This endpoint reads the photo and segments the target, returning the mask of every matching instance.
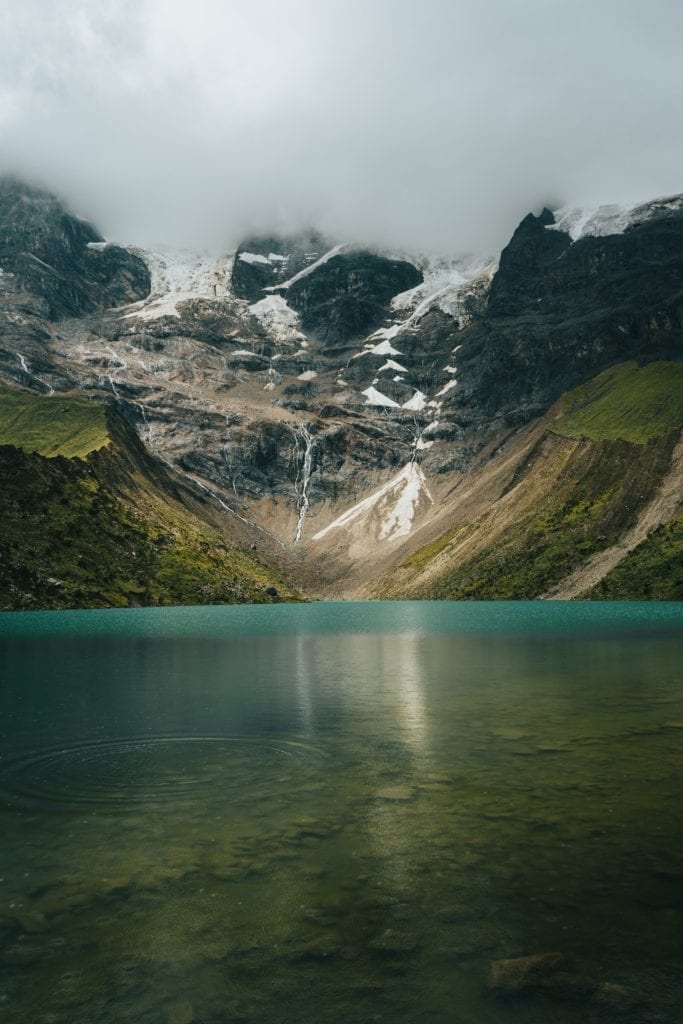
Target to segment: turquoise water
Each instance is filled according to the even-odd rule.
[[[431,1022],[435,1024],[537,1024],[616,1020],[679,1023],[683,994],[682,640],[683,607],[677,604],[543,603],[355,603],[0,615],[0,826],[2,830],[0,881],[0,1020],[11,1022],[226,1024],[230,1022]],[[556,951],[565,956],[564,981],[503,999],[486,985],[494,961]]]

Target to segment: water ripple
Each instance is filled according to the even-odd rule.
[[[0,761],[0,801],[6,808],[63,811],[114,811],[130,807],[152,807],[168,803],[188,803],[206,799],[243,802],[256,796],[264,786],[272,790],[282,783],[294,781],[304,764],[314,764],[327,756],[323,750],[299,741],[222,736],[173,735],[116,739],[55,747],[15,755]]]

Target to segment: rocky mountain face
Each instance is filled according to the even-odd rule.
[[[519,424],[545,411],[560,394],[612,364],[632,357],[647,360],[680,356],[683,318],[683,210],[680,198],[648,204],[634,210],[632,223],[618,233],[572,235],[569,223],[558,223],[547,208],[539,216],[527,215],[501,255],[499,269],[493,278],[485,314],[463,334],[460,361],[463,386],[455,400],[463,420],[480,428],[495,422]],[[594,229],[608,231],[622,226],[605,216],[605,223],[598,222]]]
[[[0,265],[5,273],[13,274],[16,291],[27,293],[44,314],[54,321],[136,301],[149,293],[150,276],[146,263],[122,247],[109,246],[103,251],[90,247],[92,243],[103,243],[103,239],[91,225],[65,211],[57,199],[50,195],[8,179],[0,188]]]
[[[93,228],[68,213],[54,197],[11,180],[0,183],[0,381],[52,398],[69,392],[107,403],[135,430],[151,456],[203,491],[215,514],[236,525],[265,558],[283,567],[308,595],[339,596],[364,592],[372,580],[501,499],[512,478],[498,470],[526,458],[525,437],[559,412],[558,399],[607,368],[632,359],[643,364],[681,359],[683,286],[683,197],[660,200],[629,209],[544,212],[526,217],[499,258],[459,254],[449,260],[379,252],[310,232],[293,237],[246,238],[234,255],[149,251],[104,242]],[[673,450],[668,443],[650,498],[666,475]],[[681,427],[675,416],[664,424],[667,437]],[[660,379],[658,400],[675,407]],[[392,581],[372,592],[397,592]],[[477,501],[465,500],[476,481]],[[477,597],[476,585],[460,595]]]

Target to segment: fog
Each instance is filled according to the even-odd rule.
[[[268,0],[252,4],[230,0],[52,0],[23,0],[0,11],[0,170],[21,174],[64,195],[75,212],[94,221],[105,236],[147,245],[160,242],[227,249],[246,231],[315,225],[336,238],[414,249],[494,251],[504,244],[522,215],[546,205],[628,202],[681,191],[683,158],[683,6],[679,0]]]

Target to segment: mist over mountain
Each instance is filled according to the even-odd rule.
[[[318,233],[249,235],[229,254],[112,244],[53,195],[16,179],[0,178],[0,466],[4,535],[0,543],[0,608],[65,607],[293,599],[299,594],[318,597],[516,598],[598,596],[677,598],[683,594],[683,290],[683,196],[526,214],[501,252],[445,258],[372,249]],[[100,558],[99,535],[110,538]]]
[[[0,168],[62,193],[73,210],[96,223],[105,236],[146,245],[160,241],[225,250],[248,234],[265,231],[286,233],[313,226],[331,237],[437,252],[500,250],[527,210],[636,200],[679,191],[683,141],[677,128],[683,103],[683,77],[680,72],[683,8],[672,0],[605,0],[601,3],[529,0],[518,3],[427,0],[419,6],[402,0],[262,2],[255,8],[212,0],[107,4],[98,0],[28,1],[0,12]]]

